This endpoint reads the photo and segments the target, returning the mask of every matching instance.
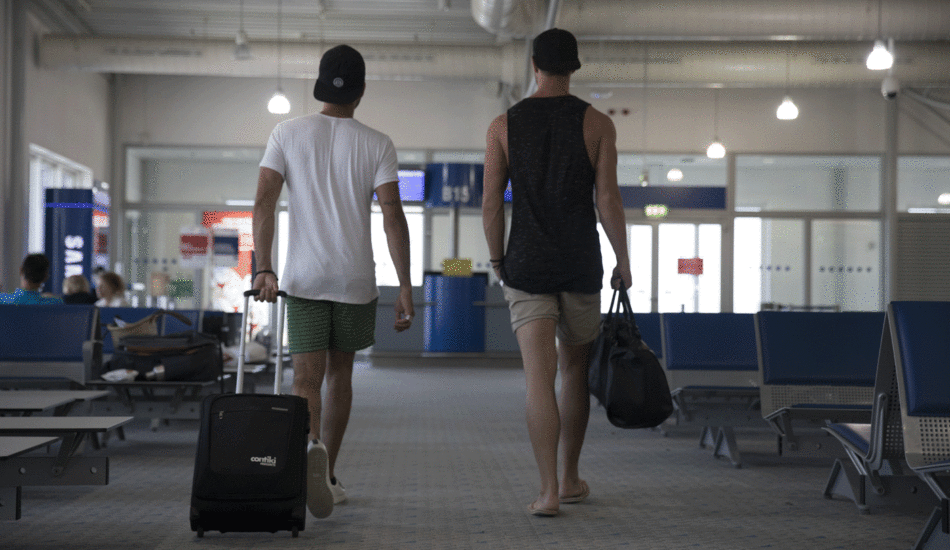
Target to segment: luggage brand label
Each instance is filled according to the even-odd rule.
[[[276,467],[277,463],[277,458],[270,456],[265,457],[251,457],[251,463],[258,463],[264,466]]]

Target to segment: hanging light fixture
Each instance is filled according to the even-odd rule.
[[[793,120],[797,118],[799,113],[799,110],[789,95],[789,83],[790,61],[790,54],[787,53],[786,58],[785,92],[784,98],[777,110],[776,115],[779,120]]]
[[[248,40],[248,38],[243,26],[243,15],[244,1],[241,0],[240,5],[240,18],[239,29],[236,34],[235,41],[234,56],[235,60],[250,60],[252,57]]]
[[[776,112],[777,118],[781,120],[793,120],[797,118],[799,113],[799,109],[793,101],[790,96],[785,96],[782,103],[781,103]]]
[[[278,0],[278,86],[276,91],[270,99],[268,103],[268,111],[273,114],[287,114],[290,110],[290,103],[288,99],[284,94],[282,90],[281,66],[282,60],[282,36],[281,32],[282,10],[282,0]]]
[[[642,146],[641,151],[642,171],[640,177],[640,184],[643,188],[649,186],[649,170],[646,159],[647,139],[648,100],[648,46],[644,41],[643,58],[643,88],[642,99],[643,105],[642,128]]]
[[[720,141],[718,135],[718,107],[719,91],[717,87],[714,91],[714,140],[708,147],[706,153],[708,158],[715,159],[720,159],[724,158],[726,151],[724,146]]]
[[[866,63],[867,68],[871,70],[885,70],[891,68],[894,60],[893,55],[886,47],[883,40],[876,40],[873,48],[870,54],[868,55]]]
[[[882,8],[883,0],[879,0],[878,13],[878,38],[875,42],[872,50],[867,57],[866,64],[867,68],[871,70],[884,70],[889,69],[893,66],[894,58],[892,53],[885,44],[882,35]]]
[[[270,99],[268,103],[268,111],[273,114],[287,114],[290,110],[290,104],[288,99],[279,86],[274,94]]]

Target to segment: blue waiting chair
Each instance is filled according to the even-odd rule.
[[[888,309],[888,325],[882,341],[872,421],[869,425],[835,424],[827,429],[842,442],[860,476],[849,480],[854,493],[864,490],[863,482],[869,482],[875,494],[894,497],[892,501],[903,505],[914,498],[920,500],[916,482],[923,482],[931,488],[938,501],[914,548],[950,548],[950,507],[947,503],[950,490],[950,358],[950,302],[900,302],[891,302]],[[866,502],[860,502],[859,507],[866,512]],[[911,490],[897,484],[911,485]]]
[[[821,430],[828,422],[869,422],[884,319],[884,312],[785,312],[763,311],[755,314],[755,322],[762,403],[761,414],[779,436],[779,451],[781,455],[793,451],[821,455],[842,455],[837,445],[827,445],[828,435]]]
[[[640,332],[642,340],[647,344],[657,357],[661,364],[664,362],[662,346],[662,340],[660,324],[660,313],[651,312],[649,313],[634,313],[635,321]]]
[[[90,305],[16,305],[2,304],[0,308],[0,333],[3,339],[0,349],[0,377],[19,383],[28,380],[38,381],[43,385],[44,381],[65,380],[71,385],[82,386],[93,376],[97,376],[101,366],[101,343],[98,338],[98,309]]]
[[[735,468],[742,466],[734,432],[734,426],[764,427],[759,411],[759,391],[756,381],[757,366],[753,314],[721,313],[664,313],[659,316],[664,363],[672,394],[677,424],[693,423],[703,426],[700,442],[701,447],[712,446],[714,457],[728,457]]]

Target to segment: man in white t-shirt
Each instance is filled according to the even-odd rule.
[[[399,196],[396,151],[390,138],[352,118],[365,90],[365,66],[362,56],[354,49],[343,44],[327,51],[322,58],[313,96],[325,104],[320,113],[283,121],[274,128],[262,159],[253,216],[256,269],[252,287],[261,291],[256,300],[274,302],[279,287],[288,293],[288,338],[294,366],[293,392],[308,399],[312,442],[308,445],[308,510],[318,518],[327,517],[347,497],[333,470],[349,417],[352,399],[352,372],[355,352],[373,344],[378,293],[371,240],[371,207],[374,191],[381,207],[389,250],[401,285],[395,308],[395,331],[408,330],[414,314],[409,268],[409,232]],[[280,286],[272,262],[275,209],[284,183],[288,188],[289,248]],[[320,396],[324,377],[328,383],[325,403]]]

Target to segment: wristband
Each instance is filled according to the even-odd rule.
[[[256,272],[255,277],[263,273],[268,273],[274,275],[275,279],[278,279],[277,275],[274,271],[270,270],[260,270]]]

